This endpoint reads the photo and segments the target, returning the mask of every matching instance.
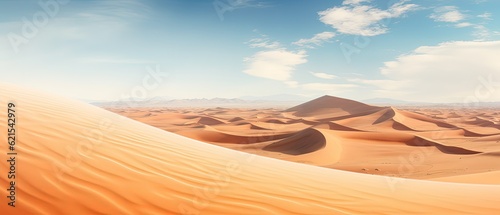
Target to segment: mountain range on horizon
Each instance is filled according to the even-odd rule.
[[[91,101],[83,100],[84,102],[103,107],[273,107],[288,108],[315,99],[310,97],[288,94],[275,94],[277,95],[263,96],[244,96],[236,98],[210,98],[176,99],[166,96],[161,96],[138,100],[128,99],[116,101]],[[454,107],[458,108],[465,107],[500,107],[500,102],[488,102],[466,103],[441,103],[419,102],[398,100],[389,98],[375,98],[371,99],[358,100],[360,102],[371,105],[382,106],[410,107],[414,106],[433,107]],[[349,99],[347,100],[356,101]]]

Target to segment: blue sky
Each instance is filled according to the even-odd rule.
[[[500,101],[500,1],[486,0],[457,1],[447,0],[429,1],[312,0],[275,1],[271,0],[165,0],[83,1],[71,0],[7,1],[0,1],[0,70],[2,81],[79,99],[92,100],[112,100],[166,96],[170,98],[201,98],[253,96],[263,96],[277,94],[290,94],[314,97],[327,94],[361,100],[380,97],[412,101],[445,102],[477,102]]]

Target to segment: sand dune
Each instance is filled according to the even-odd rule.
[[[467,121],[464,123],[476,126],[486,127],[497,128],[495,129],[500,129],[500,124],[491,120],[482,118],[480,117],[474,117],[474,119],[469,121]]]
[[[340,141],[335,138],[335,136],[330,135],[319,129],[309,128],[299,132],[294,135],[268,145],[262,148],[262,150],[280,153],[276,156],[286,160],[320,166],[326,166],[334,164],[339,161],[342,151]]]
[[[235,122],[244,120],[244,118],[239,117],[235,117],[227,121],[231,122]]]
[[[218,130],[211,127],[203,126],[202,130],[198,130],[194,132],[189,130],[181,131],[177,132],[178,134],[195,139],[200,139],[206,142],[221,143],[246,144],[250,144],[260,142],[263,140],[269,141],[272,140],[277,140],[285,138],[294,135],[289,133],[279,134],[269,132],[267,135],[261,133],[259,136],[250,134],[246,135],[231,134],[231,133]],[[244,126],[243,130],[246,128],[252,129],[252,125],[248,126]],[[242,129],[241,126],[237,129]]]
[[[395,130],[414,131],[420,131],[437,130],[443,128],[456,128],[456,126],[447,123],[439,120],[434,119],[421,115],[405,111],[402,111],[392,107],[384,108],[373,113],[369,113],[365,115],[357,116],[350,117],[345,119],[334,121],[337,123],[351,127],[355,127],[361,129],[361,130],[366,129],[371,130],[383,128],[390,130],[397,129]]]
[[[315,125],[314,127],[317,128],[328,129],[332,130],[345,131],[363,131],[361,130],[360,130],[345,126],[332,122],[327,122],[325,123],[320,123]]]
[[[472,110],[439,108],[435,109],[410,108],[403,110],[392,107],[378,107],[336,97],[325,96],[286,110],[270,109],[194,109],[189,111],[172,109],[155,112],[150,117],[142,117],[148,109],[135,112],[128,110],[113,110],[113,111],[153,126],[191,138],[232,149],[283,160],[360,173],[419,179],[430,179],[484,173],[500,170],[500,165],[491,154],[500,151],[499,137],[500,130],[493,126],[499,122],[495,109]],[[197,123],[196,119],[208,116],[218,119],[217,123],[209,126]]]
[[[453,176],[433,179],[435,181],[451,182],[458,183],[468,183],[487,184],[498,185],[499,183],[500,175],[500,171],[494,171],[490,172],[487,172],[474,174],[470,174],[457,176]]]
[[[0,85],[1,98],[0,105],[6,107],[6,101],[15,101],[19,120],[18,129],[19,176],[16,180],[18,193],[17,208],[10,208],[3,202],[0,207],[2,214],[229,214],[495,214],[500,208],[497,198],[500,191],[499,185],[475,185],[409,180],[352,173],[300,164],[252,155],[215,146],[170,133],[83,103],[67,100],[6,85]],[[0,111],[0,120],[5,122],[6,114]],[[6,186],[6,177],[0,177],[1,185]],[[0,124],[1,131],[6,132],[5,123]],[[7,189],[1,189],[1,194],[6,197]],[[2,147],[0,151],[4,155],[7,147]],[[6,163],[1,162],[1,166],[5,171]]]
[[[218,119],[211,117],[201,117],[197,120],[196,124],[197,123],[205,125],[214,125],[225,124],[224,121],[222,121]]]
[[[415,147],[434,147],[440,150],[441,152],[451,154],[478,154],[482,152],[473,151],[458,147],[451,146],[447,146],[432,140],[427,139],[416,135],[407,134],[403,133],[365,133],[361,134],[357,133],[345,133],[341,135],[344,138],[373,141],[380,142],[387,144],[399,143]]]
[[[294,115],[302,117],[316,117],[325,114],[336,116],[340,116],[351,115],[359,113],[368,112],[377,110],[381,109],[380,107],[372,106],[358,102],[346,99],[330,96],[324,96],[311,101],[291,108],[286,110],[288,112],[294,112]]]

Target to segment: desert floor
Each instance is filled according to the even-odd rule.
[[[430,117],[390,108],[373,107],[328,97],[313,101],[313,108],[306,104],[284,112],[276,110],[228,110],[224,109],[202,110],[114,110],[120,114],[148,122],[151,126],[85,103],[0,83],[0,127],[1,145],[0,180],[1,194],[0,214],[74,215],[85,214],[210,214],[218,215],[297,214],[317,215],[342,214],[495,214],[500,210],[500,185],[453,183],[448,181],[464,181],[478,183],[491,183],[498,179],[498,138],[494,112],[455,112],[442,111]],[[9,207],[7,186],[13,181],[7,177],[9,148],[7,142],[8,119],[7,108],[10,102],[15,103],[16,133],[16,172],[15,185],[16,207]],[[439,178],[440,181],[420,180],[356,173],[332,168],[382,175],[398,175],[410,178]],[[215,144],[251,152],[255,155],[214,145]],[[447,116],[466,116],[447,120],[439,119]],[[184,136],[163,130],[169,129]],[[409,164],[401,166],[402,159]]]
[[[250,153],[289,161],[354,172],[406,178],[469,183],[500,184],[500,109],[490,108],[473,109],[469,108],[425,107],[406,107],[402,109],[372,106],[341,98],[326,96],[286,110],[274,109],[195,108],[110,108],[111,111],[155,127],[201,141],[228,148]]]

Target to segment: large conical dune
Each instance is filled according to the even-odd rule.
[[[500,208],[499,200],[500,186],[492,185],[473,185],[400,179],[352,173],[266,158],[222,148],[170,133],[83,103],[59,98],[2,84],[0,88],[0,107],[4,107],[0,114],[0,136],[6,137],[6,106],[8,101],[16,102],[18,167],[16,208],[9,207],[5,197],[0,206],[1,214],[73,214],[297,214],[496,214]],[[3,173],[0,178],[2,196],[7,196],[7,176]],[[4,138],[1,143],[0,153],[5,156],[7,145]],[[7,162],[1,161],[0,167],[6,174]]]
[[[302,117],[314,117],[326,114],[337,117],[342,116],[351,115],[368,112],[380,110],[382,107],[371,106],[366,104],[351,100],[337,97],[329,96],[324,96],[313,100],[291,108],[285,111],[294,112],[294,115]]]

